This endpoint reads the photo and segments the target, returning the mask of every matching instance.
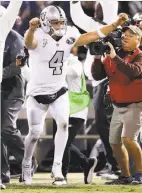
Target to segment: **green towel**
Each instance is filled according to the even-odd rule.
[[[69,93],[70,109],[70,115],[74,114],[81,111],[87,107],[89,106],[90,102],[90,95],[86,88],[86,83],[84,74],[82,74],[82,87],[80,92],[73,92],[69,90],[68,93]]]

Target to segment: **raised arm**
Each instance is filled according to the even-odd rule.
[[[123,25],[128,18],[128,15],[124,13],[123,13],[119,14],[119,15],[116,21],[109,25],[106,25],[95,31],[86,33],[81,35],[77,41],[76,42],[74,46],[79,46],[86,45],[92,42],[94,42],[100,38],[103,38],[104,37],[116,29],[119,25]]]
[[[75,3],[74,4],[71,0],[70,2],[70,11],[71,17],[75,25],[87,32],[91,31],[99,27],[101,25],[97,22],[96,22],[90,17],[85,14],[81,6],[81,2],[79,1]]]
[[[12,28],[15,22],[16,18],[17,14],[18,15],[20,7],[21,7],[23,1],[21,0],[11,0],[9,5],[2,17],[1,16],[0,22],[1,26],[4,26],[0,28],[3,30],[3,34],[2,34],[4,38],[5,36],[5,39]]]
[[[118,1],[106,1],[102,0],[104,1],[100,1],[100,3],[102,7],[103,13],[103,21],[108,24],[114,21],[118,14]],[[111,9],[111,13],[110,15],[110,11]]]
[[[39,27],[40,23],[40,22],[39,18],[34,18],[30,20],[29,24],[29,28],[26,33],[24,37],[25,45],[27,49],[35,49],[37,47],[38,43],[38,42],[35,37],[35,32],[38,27]]]

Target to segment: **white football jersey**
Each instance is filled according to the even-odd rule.
[[[77,56],[70,55],[70,57],[67,63],[67,70],[66,81],[68,85],[68,89],[72,91],[73,92],[81,92],[82,86],[82,77],[81,77],[83,72],[83,68],[82,63],[78,60]],[[84,119],[86,121],[88,113],[88,107],[87,107],[81,111],[71,115],[69,116],[71,117]]]
[[[38,28],[35,33],[35,38],[38,42],[38,46],[33,50],[29,50],[29,54],[30,54],[29,58],[30,74],[30,80],[27,87],[27,95],[31,95],[33,96],[37,95],[52,94],[56,92],[62,87],[66,85],[65,79],[66,75],[66,72],[65,67],[66,61],[70,55],[70,52],[76,41],[80,35],[77,29],[73,27],[69,27],[68,26],[66,35],[63,36],[59,41],[55,41],[50,35],[45,33],[41,28]]]
[[[3,56],[5,44],[5,40],[6,40],[8,34],[12,28],[15,22],[16,18],[16,16],[17,16],[22,3],[22,0],[16,1],[18,0],[12,0],[9,5],[7,9],[4,9],[0,4],[0,84],[2,81],[2,76],[3,60]]]

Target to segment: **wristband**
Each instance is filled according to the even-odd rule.
[[[99,27],[97,30],[97,32],[100,38],[102,38],[106,37],[101,31]]]

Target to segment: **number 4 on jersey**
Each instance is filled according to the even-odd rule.
[[[63,62],[64,51],[56,51],[56,52],[52,58],[49,62],[49,68],[53,68],[53,75],[61,75],[62,74],[62,70]]]

